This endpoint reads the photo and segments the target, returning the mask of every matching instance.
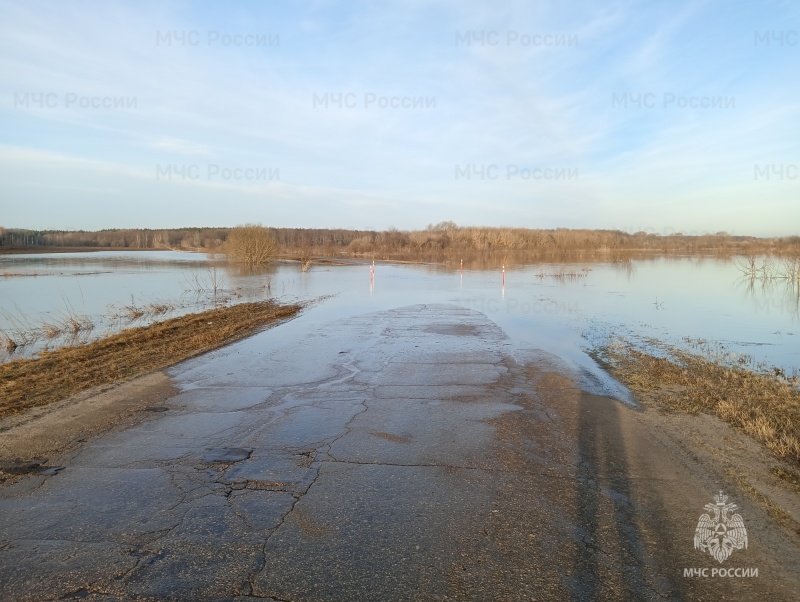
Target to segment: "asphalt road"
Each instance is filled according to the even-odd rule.
[[[92,439],[62,461],[63,470],[30,476],[0,490],[0,600],[376,600],[793,600],[800,591],[797,538],[781,530],[759,506],[708,467],[702,468],[683,447],[670,444],[641,419],[642,411],[579,389],[575,376],[544,350],[517,348],[484,314],[448,305],[410,307],[329,322],[304,330],[286,325],[176,367],[171,374],[182,390],[134,426]],[[721,563],[693,545],[695,525],[720,488],[729,494],[748,527],[748,544]]]

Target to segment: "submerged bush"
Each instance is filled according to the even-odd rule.
[[[229,234],[225,246],[225,252],[229,259],[250,266],[264,265],[273,259],[277,250],[277,244],[269,229],[263,226],[254,224],[245,224],[232,229]]]

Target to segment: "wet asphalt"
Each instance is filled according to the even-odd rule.
[[[282,326],[179,366],[170,373],[182,390],[134,427],[93,439],[63,461],[64,469],[53,474],[33,475],[0,490],[0,600],[378,600],[796,600],[798,550],[754,503],[738,499],[750,527],[750,545],[721,565],[692,546],[696,520],[719,487],[731,487],[664,444],[637,421],[638,410],[582,390],[566,368],[540,348],[521,349],[484,314],[450,305],[420,305],[332,321],[304,330]],[[684,577],[685,568],[759,568],[758,578]]]

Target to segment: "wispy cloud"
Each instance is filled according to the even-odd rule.
[[[194,143],[189,141],[167,137],[162,137],[152,142],[152,147],[161,151],[185,155],[208,156],[211,154],[209,147],[203,144]]]
[[[142,216],[120,208],[119,198],[94,212],[106,192],[123,190],[125,198],[147,199],[153,214],[147,220],[217,224],[233,218],[282,225],[386,226],[415,227],[446,218],[462,223],[603,227],[660,219],[680,229],[792,234],[800,220],[800,204],[786,204],[798,182],[754,180],[754,164],[797,164],[800,127],[795,58],[790,48],[754,46],[754,31],[785,29],[797,10],[776,4],[769,12],[712,0],[662,5],[645,2],[573,3],[507,1],[489,6],[441,0],[373,3],[317,2],[218,6],[196,3],[79,5],[47,2],[0,2],[5,19],[0,24],[0,170],[4,172],[0,193],[14,209],[3,213],[6,225],[59,227],[64,212],[39,210],[68,201],[82,228],[142,224]],[[509,166],[527,169],[563,168],[580,174],[572,180],[508,177]],[[168,165],[178,170],[218,170],[217,176],[164,182],[154,176]],[[248,170],[280,174],[270,183],[221,178]],[[692,108],[691,103],[716,102],[732,98],[734,107]],[[458,179],[457,168],[468,164],[486,175]]]

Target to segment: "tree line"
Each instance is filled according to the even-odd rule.
[[[316,254],[394,259],[433,257],[454,253],[476,253],[497,252],[547,256],[562,254],[595,255],[643,252],[707,254],[749,254],[800,255],[800,236],[768,238],[730,235],[724,232],[696,235],[677,233],[666,235],[642,232],[629,233],[617,230],[547,229],[460,226],[449,220],[418,230],[399,230],[393,227],[383,231],[315,228],[267,228],[279,254],[312,253]],[[169,249],[213,252],[223,250],[233,228],[204,228],[167,229],[107,229],[96,231],[76,231],[0,229],[0,247],[70,247],[115,249]]]

